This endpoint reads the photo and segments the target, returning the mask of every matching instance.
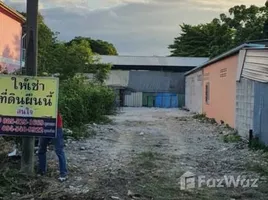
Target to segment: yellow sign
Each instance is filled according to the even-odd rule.
[[[0,116],[6,116],[38,118],[57,118],[58,90],[58,85],[59,83],[57,78],[43,77],[14,76],[6,75],[0,75]]]

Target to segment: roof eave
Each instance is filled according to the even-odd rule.
[[[238,53],[241,49],[246,48],[256,48],[256,49],[260,48],[264,48],[266,46],[262,44],[251,44],[245,43],[226,52],[216,57],[201,65],[185,73],[185,76],[187,76],[204,68],[207,66],[212,64],[221,60],[229,57],[233,55]]]
[[[22,15],[12,8],[8,6],[5,4],[3,3],[5,2],[0,1],[0,7],[1,7],[5,10],[11,14],[15,17],[22,23],[26,22],[26,18]]]

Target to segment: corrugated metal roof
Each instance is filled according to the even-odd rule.
[[[207,61],[208,61],[209,58],[201,57],[169,57],[149,56],[109,56],[101,55],[100,58],[100,62],[103,63],[108,63],[113,65],[138,66],[171,66],[194,67],[198,66]]]
[[[242,69],[242,73],[240,73],[240,75],[246,78],[260,82],[268,83],[268,48],[260,48],[258,49],[247,49],[245,54],[241,55],[242,58],[244,62],[243,62],[241,67]]]
[[[199,66],[193,69],[186,73],[185,74],[186,76],[191,74],[207,66],[223,59],[231,56],[239,52],[241,49],[246,48],[251,48],[249,47],[258,48],[262,48],[266,46],[262,44],[252,44],[246,43],[244,44],[243,44],[224,53],[214,58],[203,64],[202,64]]]

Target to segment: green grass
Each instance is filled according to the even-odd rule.
[[[217,120],[216,122],[215,118],[208,118],[205,113],[201,114],[197,114],[193,116],[193,118],[201,121],[201,122],[213,124],[217,124]]]
[[[223,141],[226,143],[234,143],[238,142],[242,140],[240,135],[236,134],[227,134],[229,135],[224,135],[223,137]]]
[[[268,166],[266,164],[250,162],[250,163],[247,164],[247,168],[250,172],[251,171],[255,172],[261,175],[262,176],[268,176]]]
[[[211,199],[208,195],[207,191],[203,190],[196,190],[188,191],[180,190],[179,178],[183,173],[177,165],[176,167],[176,162],[178,161],[178,157],[171,155],[167,155],[151,151],[146,151],[137,155],[133,160],[131,164],[131,171],[135,174],[134,178],[131,182],[133,183],[132,188],[130,188],[131,191],[135,191],[135,193],[140,194],[140,199],[149,200],[149,199],[160,200],[168,200],[187,199],[191,199],[206,200]]]
[[[268,152],[268,146],[267,146],[263,143],[258,140],[260,139],[254,138],[253,138],[251,142],[249,144],[249,148],[252,150],[263,150],[264,152]]]

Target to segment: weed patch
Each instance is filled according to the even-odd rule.
[[[240,134],[239,136],[236,132],[236,134],[232,134],[224,135],[223,137],[223,141],[226,143],[234,143],[238,142],[242,140]]]
[[[268,176],[268,170],[267,163],[256,163],[254,162],[252,163],[253,162],[247,164],[248,167],[246,168],[250,171],[256,172],[257,173],[261,175],[262,176]]]
[[[268,146],[267,146],[263,143],[261,141],[260,142],[258,138],[253,138],[249,143],[249,148],[252,150],[261,150],[265,152],[268,152]]]
[[[197,114],[193,116],[194,119],[198,119],[201,120],[207,118],[205,113],[201,114]]]
[[[205,115],[207,114],[197,114],[193,116],[193,118],[198,120],[203,123],[217,124],[217,122],[215,118],[209,118]]]

